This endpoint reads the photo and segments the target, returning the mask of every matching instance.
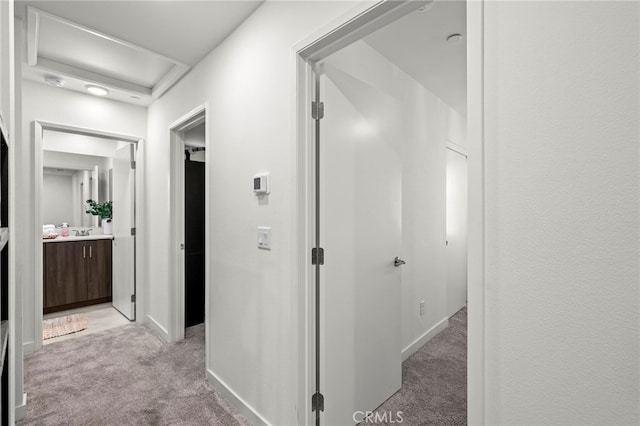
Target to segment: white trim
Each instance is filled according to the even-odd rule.
[[[133,143],[139,143],[144,140],[140,137],[110,132],[94,129],[69,125],[58,123],[36,120],[35,122],[41,126],[43,130],[56,131],[60,132],[77,134],[81,135],[98,137],[108,139]]]
[[[27,409],[27,394],[26,391],[23,395],[21,404],[15,406],[15,420],[16,422],[26,417]]]
[[[441,331],[447,327],[449,318],[445,317],[428,330],[422,335],[416,339],[402,350],[402,361],[404,361],[408,358],[418,350],[431,339]]]
[[[210,208],[209,204],[211,152],[209,138],[209,104],[205,103],[193,109],[174,122],[169,126],[170,138],[170,229],[169,264],[170,286],[169,291],[172,296],[172,302],[170,306],[169,335],[172,342],[183,340],[185,331],[184,305],[185,305],[185,279],[184,251],[180,249],[180,244],[184,244],[184,224],[185,220],[184,203],[184,133],[205,122],[205,225],[210,223]],[[210,249],[210,226],[205,226],[205,325],[208,320],[209,301],[210,263],[211,256]],[[207,353],[210,335],[208,331],[211,327],[205,327],[205,345]]]
[[[169,333],[166,329],[159,324],[154,318],[147,314],[144,318],[145,318],[144,323],[147,324],[152,331],[166,342],[170,342]]]
[[[485,293],[486,289],[485,272],[485,199],[484,114],[484,14],[484,0],[467,1],[467,117],[468,163],[468,314],[467,407],[467,419],[469,425],[486,424],[486,416],[485,397],[487,393],[486,385],[485,308]]]
[[[151,90],[151,95],[154,99],[158,99],[161,96],[167,91],[183,77],[191,68],[190,66],[176,62],[172,68],[155,84]]]
[[[292,317],[297,319],[296,347],[298,347],[298,373],[297,382],[293,384],[297,390],[297,425],[312,425],[311,397],[314,391],[314,373],[315,368],[314,347],[314,329],[313,324],[315,300],[315,294],[312,289],[313,275],[310,249],[313,239],[313,199],[308,189],[313,183],[311,175],[313,171],[313,153],[307,143],[298,143],[298,141],[307,141],[313,138],[313,128],[308,118],[310,108],[307,102],[312,96],[313,73],[310,65],[294,53],[296,71],[294,109],[296,126],[294,140],[294,147],[297,175],[297,184],[294,196],[297,201],[294,228],[294,257],[292,261],[295,287],[293,300],[298,300]],[[303,287],[297,283],[304,283]]]
[[[40,231],[42,214],[41,200],[42,198],[42,165],[43,161],[42,146],[42,140],[44,127],[39,121],[34,121],[32,125],[33,127],[34,149],[33,155],[34,169],[35,176],[33,186],[34,191],[33,206],[34,233],[33,237],[34,281],[34,321],[33,325],[34,347],[34,351],[39,350],[42,346],[43,296],[43,267],[42,236]]]
[[[315,62],[324,58],[358,40],[363,38],[390,23],[411,12],[428,5],[432,6],[435,0],[401,0],[387,1],[383,0],[372,6],[366,5],[365,11],[359,6],[355,13],[351,11],[346,20],[341,16],[339,24],[332,23],[328,26],[323,27],[321,35],[313,40],[309,44],[298,50],[300,57],[309,62]]]
[[[55,131],[96,137],[133,143],[140,149],[144,147],[144,140],[140,137],[57,123],[34,120],[32,124],[33,130],[33,168],[35,175],[33,186],[33,217],[32,215],[34,233],[32,242],[33,246],[34,294],[34,338],[32,350],[37,352],[42,346],[43,296],[43,275],[42,268],[43,260],[41,232],[37,231],[41,228],[42,208],[41,204],[42,186],[42,139],[44,130]],[[136,297],[136,321],[144,314],[141,308],[143,304],[145,283],[145,250],[140,242],[145,241],[146,231],[144,218],[146,213],[144,203],[145,191],[142,180],[136,178],[136,237],[138,241],[136,245],[136,263],[135,267],[136,279],[135,287]],[[144,160],[137,156],[136,161],[144,167]]]
[[[212,151],[210,137],[211,133],[210,128],[211,119],[210,114],[210,106],[207,101],[203,106],[205,113],[204,121],[205,129],[205,316],[204,320],[205,332],[205,368],[209,369],[210,351],[210,344],[212,341],[212,329],[213,319],[210,313],[211,299],[213,291],[211,276],[212,272],[211,268],[213,256],[212,249],[212,228],[211,224],[213,220],[210,194],[211,190],[212,162]]]
[[[209,369],[207,369],[206,372],[207,379],[211,385],[227,399],[248,421],[251,425],[258,426],[256,425],[270,426],[271,424],[249,404],[245,401],[222,380]]]

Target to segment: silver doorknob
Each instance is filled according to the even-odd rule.
[[[406,262],[402,259],[397,256],[396,256],[394,260],[394,266],[397,267],[406,264]]]

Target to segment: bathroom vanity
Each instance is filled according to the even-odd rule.
[[[111,302],[112,298],[112,235],[91,235],[79,237],[68,237],[43,240],[43,310],[45,314],[58,311],[96,304]]]

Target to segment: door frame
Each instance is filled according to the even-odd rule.
[[[211,159],[209,135],[210,111],[209,104],[205,103],[195,108],[176,120],[169,126],[170,140],[170,232],[169,266],[170,286],[169,294],[173,296],[169,308],[170,312],[169,327],[169,341],[174,342],[183,340],[185,335],[185,274],[185,251],[179,247],[184,244],[184,230],[185,220],[184,205],[185,201],[184,187],[185,175],[184,166],[185,132],[203,123],[205,128],[205,276],[205,357],[208,353],[208,343],[210,339],[210,327],[206,326],[209,316],[210,275],[211,241],[210,235],[211,231],[209,224],[211,219],[210,198],[210,170]]]
[[[100,130],[37,120],[33,120],[32,125],[33,129],[34,167],[35,178],[34,189],[34,221],[33,225],[35,230],[33,243],[34,253],[34,335],[33,351],[39,350],[42,346],[43,296],[43,266],[42,239],[40,229],[42,225],[42,200],[43,174],[42,169],[43,165],[42,144],[44,130],[82,135],[126,142],[136,144],[136,162],[137,166],[135,184],[135,202],[134,207],[135,215],[136,241],[139,237],[143,242],[146,237],[145,221],[139,217],[145,217],[144,194],[144,186],[141,178],[144,174],[144,158],[141,154],[144,146],[144,139],[137,136],[113,133]],[[134,287],[136,296],[136,323],[143,315],[141,311],[144,285],[138,285],[144,282],[145,251],[142,244],[135,243]]]
[[[297,265],[296,279],[300,284],[297,299],[297,318],[298,380],[296,384],[298,391],[298,424],[314,425],[314,414],[311,410],[311,397],[315,392],[315,276],[311,261],[311,250],[314,246],[315,218],[315,191],[314,122],[311,117],[311,104],[315,97],[313,63],[420,7],[431,5],[433,1],[411,0],[383,0],[373,5],[359,5],[335,21],[325,26],[293,47],[292,52],[295,62],[294,110],[296,115],[295,152],[297,175],[296,229],[298,233],[293,262]],[[468,169],[468,326],[467,420],[469,424],[485,424],[485,386],[486,378],[485,355],[485,242],[484,117],[484,26],[483,22],[484,0],[467,0],[467,138],[469,146]]]

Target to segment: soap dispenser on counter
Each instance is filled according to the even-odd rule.
[[[62,227],[61,232],[62,237],[68,237],[69,235],[69,227],[68,223],[62,223]]]

